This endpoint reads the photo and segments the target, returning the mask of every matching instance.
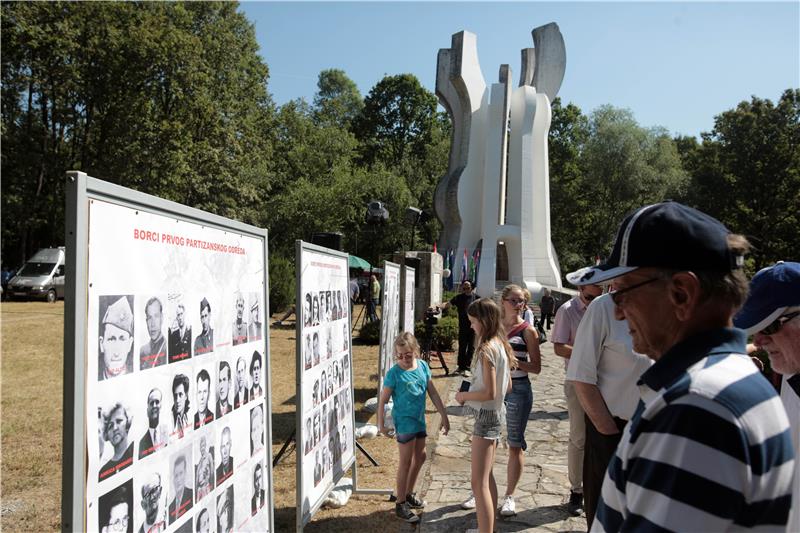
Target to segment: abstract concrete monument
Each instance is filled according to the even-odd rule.
[[[561,278],[557,261],[550,239],[548,136],[551,119],[550,101],[556,96],[563,79],[566,64],[565,43],[557,25],[552,23],[533,29],[534,48],[523,49],[519,87],[513,90],[509,65],[500,65],[499,82],[487,87],[478,62],[476,35],[465,31],[453,34],[451,48],[438,50],[436,94],[453,122],[453,134],[447,174],[441,178],[435,193],[435,211],[444,225],[439,245],[444,249],[467,250],[481,249],[477,285],[480,296],[490,296],[494,293],[499,264],[503,266],[504,279],[520,284],[537,294],[542,285],[561,288]],[[461,272],[462,255],[457,253],[453,272]]]

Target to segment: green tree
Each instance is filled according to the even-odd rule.
[[[702,145],[686,153],[685,162],[692,176],[689,202],[721,220],[733,231],[746,235],[754,246],[752,256],[755,269],[761,268],[777,260],[794,258],[800,245],[800,151],[800,89],[789,89],[784,92],[777,103],[753,96],[750,101],[745,101],[715,117],[715,124],[711,133],[702,133]]]
[[[591,208],[591,200],[584,188],[584,175],[581,163],[581,154],[589,136],[589,121],[577,106],[571,103],[563,107],[559,97],[552,102],[552,117],[548,140],[549,157],[551,232],[551,240],[559,258],[561,270],[565,274],[585,265],[589,259],[583,255],[583,246],[575,246],[585,241],[589,232],[589,221],[582,214]]]
[[[436,97],[422,86],[417,78],[410,74],[385,76],[370,92],[366,98],[364,108],[355,125],[356,136],[360,143],[363,161],[369,165],[380,162],[387,166],[400,166],[407,156],[423,157],[427,146],[431,141],[432,133],[436,123]]]
[[[584,256],[605,255],[609,253],[617,229],[626,214],[640,206],[682,196],[689,179],[683,168],[675,144],[664,129],[658,128],[647,129],[638,125],[630,111],[602,105],[590,115],[588,137],[581,155],[583,190],[587,200],[586,209],[582,214],[588,224],[581,252]]]
[[[3,256],[21,260],[39,246],[61,243],[63,236],[63,182],[65,170],[81,170],[96,177],[247,222],[257,222],[260,204],[270,185],[271,132],[275,114],[266,86],[268,71],[259,56],[253,28],[233,3],[8,3],[2,3],[3,164]]]
[[[361,112],[364,106],[363,98],[354,82],[341,69],[329,69],[322,71],[319,75],[317,85],[318,90],[314,99],[314,117],[316,122],[320,124],[336,125],[349,130],[355,119]]]

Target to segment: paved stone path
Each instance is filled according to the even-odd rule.
[[[534,404],[526,432],[527,449],[524,470],[515,494],[517,516],[496,521],[496,532],[540,531],[586,531],[585,516],[573,517],[566,512],[566,501],[569,490],[567,467],[568,420],[566,402],[563,392],[564,370],[563,360],[553,353],[552,343],[548,342],[541,346],[542,356],[542,373],[533,377]],[[436,532],[459,533],[478,526],[475,512],[462,510],[459,504],[470,494],[470,438],[473,424],[471,417],[462,415],[455,398],[461,377],[448,378],[448,387],[442,395],[448,408],[451,430],[448,436],[440,435],[435,443],[432,439],[420,492],[428,503],[420,521],[420,532]],[[494,470],[500,499],[504,493],[506,480],[507,448],[502,440],[496,455]]]

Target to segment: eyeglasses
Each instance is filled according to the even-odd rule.
[[[511,305],[516,306],[525,303],[525,299],[506,298],[505,301],[508,301]]]
[[[758,332],[759,334],[766,335],[773,335],[777,333],[782,329],[783,325],[790,321],[797,316],[800,315],[800,311],[797,311],[783,315],[779,317],[767,326]]]
[[[402,353],[397,355],[397,359],[413,359],[416,353],[412,352],[405,352],[407,353]]]
[[[624,301],[623,295],[633,290],[656,281],[664,279],[660,277],[654,277],[628,287],[610,292],[612,299],[616,306],[621,306]]]
[[[110,529],[114,531],[123,531],[127,528],[129,519],[127,516],[123,517],[115,520],[109,523]]]

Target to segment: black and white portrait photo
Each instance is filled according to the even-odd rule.
[[[148,427],[140,439],[139,444],[139,451],[138,455],[139,459],[146,457],[164,447],[169,443],[169,433],[168,424],[161,419],[161,411],[163,403],[163,392],[158,388],[154,388],[149,391],[146,400],[146,414],[148,422]]]
[[[260,301],[258,293],[251,293],[250,298],[250,312],[248,328],[248,342],[260,341],[262,337],[262,328],[263,324],[260,317]]]
[[[250,368],[251,380],[250,399],[254,399],[263,396],[263,389],[261,383],[262,356],[258,351],[254,351],[251,358]]]
[[[250,410],[250,448],[251,456],[264,449],[264,416],[262,404],[258,404]]]
[[[217,496],[217,533],[229,533],[233,532],[234,520],[234,492],[232,484],[224,491]]]
[[[233,475],[234,467],[234,461],[231,455],[232,449],[232,440],[231,431],[229,426],[225,426],[220,433],[220,462],[216,470],[216,483],[218,487],[225,481]]]
[[[237,360],[236,365],[235,391],[234,402],[234,409],[238,408],[248,402],[250,398],[250,393],[248,383],[247,364],[244,357],[240,356]]]
[[[101,481],[132,465],[133,461],[133,441],[130,437],[130,431],[133,419],[130,409],[119,402],[114,402],[102,410],[102,439],[111,445],[112,453],[110,459],[100,467],[98,478]]]
[[[165,480],[159,472],[155,471],[145,474],[141,474],[143,481],[141,487],[141,496],[140,505],[144,514],[143,519],[138,529],[138,533],[144,533],[161,531],[165,531],[167,527],[167,515],[166,496],[167,492],[164,487]]]
[[[133,512],[132,499],[133,493],[132,480],[130,480],[99,497],[98,506],[98,522],[101,533],[124,532],[133,533]]]
[[[231,369],[228,361],[221,361],[218,366],[217,379],[217,393],[216,416],[218,419],[231,412],[233,408],[231,402]]]
[[[191,357],[191,350],[192,334],[191,327],[188,323],[188,319],[185,306],[179,298],[174,303],[174,319],[171,325],[168,337],[169,362],[172,363],[184,360]]]
[[[99,296],[99,316],[101,317],[99,325],[98,356],[98,380],[105,380],[133,372],[133,349],[134,319],[132,311],[133,305],[133,296]]]
[[[189,408],[191,403],[189,399],[190,382],[188,377],[183,374],[176,374],[173,379],[172,384],[173,405],[172,406],[172,429],[171,436],[172,440],[182,439],[189,428],[190,430]]]
[[[211,423],[214,419],[214,414],[209,407],[209,401],[212,396],[211,379],[209,372],[203,367],[197,374],[195,384],[195,388],[197,403],[197,410],[194,416],[194,428],[197,429],[207,424]]]
[[[214,436],[213,432],[202,433],[197,439],[195,454],[195,490],[196,502],[199,502],[214,490],[215,486],[215,468],[214,453],[215,453],[213,441]]]
[[[143,344],[140,349],[139,355],[140,359],[140,369],[143,370],[160,366],[167,362],[167,342],[164,332],[164,327],[163,320],[164,314],[163,303],[161,299],[157,297],[152,297],[147,300],[144,306],[146,328],[147,330],[147,339]]]
[[[204,297],[200,303],[200,313],[201,331],[194,341],[194,357],[212,352],[214,349],[214,341],[213,330],[211,326],[211,306],[208,300]]]
[[[173,455],[171,461],[171,498],[168,508],[169,524],[173,523],[193,507],[192,473],[191,446],[186,448]]]
[[[265,493],[263,481],[264,481],[263,467],[260,461],[253,467],[253,495],[251,498],[251,515],[255,516],[260,509],[263,508],[265,501]]]
[[[237,292],[235,296],[235,318],[232,325],[232,343],[234,346],[246,343],[248,338],[248,330],[247,321],[245,315],[245,300],[244,296],[241,292]]]

